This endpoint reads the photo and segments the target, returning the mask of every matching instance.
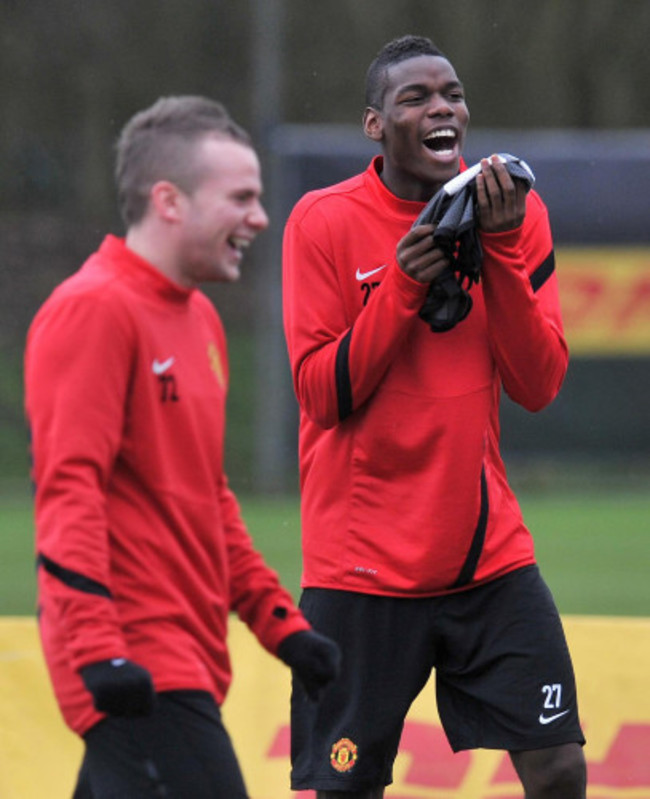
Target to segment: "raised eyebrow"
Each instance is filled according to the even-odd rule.
[[[399,95],[410,92],[426,92],[428,89],[425,84],[417,83],[409,84],[398,88],[396,95]]]
[[[240,189],[232,191],[232,196],[233,196],[239,199],[247,201],[253,199],[261,199],[262,195],[261,190],[257,190],[250,188]]]

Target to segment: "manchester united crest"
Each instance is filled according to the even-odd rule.
[[[331,766],[338,772],[346,772],[351,770],[356,763],[358,756],[357,746],[348,738],[340,738],[332,747],[330,757]]]
[[[207,350],[210,366],[221,388],[225,387],[225,382],[224,371],[219,351],[213,341],[209,342]]]

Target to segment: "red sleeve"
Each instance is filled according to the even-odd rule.
[[[568,363],[568,349],[563,334],[552,240],[547,211],[538,195],[531,191],[528,196],[526,218],[521,228],[496,234],[481,234],[484,256],[482,277],[488,324],[488,335],[504,388],[510,398],[530,411],[541,410],[555,398],[563,381]]]
[[[226,537],[230,572],[230,606],[248,626],[267,650],[275,655],[279,643],[287,636],[297,631],[309,629],[310,625],[295,606],[291,596],[280,584],[277,575],[264,561],[260,553],[256,551],[242,519],[238,502],[224,479],[220,492],[220,499],[224,529]]]
[[[32,325],[28,339],[25,368],[27,417],[31,429],[36,517],[36,542],[40,565],[39,584],[44,607],[58,607],[55,616],[64,625],[63,635],[73,669],[109,657],[128,656],[112,601],[105,507],[105,491],[121,437],[130,366],[130,337],[125,324],[100,297],[71,297],[45,306]]]
[[[415,281],[402,272],[394,258],[388,265],[381,284],[358,315],[346,308],[345,287],[337,270],[337,247],[331,242],[327,220],[315,209],[306,221],[302,214],[294,214],[285,228],[283,260],[283,293],[284,321],[295,390],[300,405],[309,418],[323,428],[332,427],[366,402],[378,386],[399,349],[404,337],[416,319],[428,287]],[[395,242],[391,240],[391,250],[394,254]]]
[[[252,631],[267,650],[276,655],[278,644],[287,636],[297,631],[309,629],[310,625],[296,607],[290,594],[280,584],[276,572],[270,569],[256,549],[244,523],[238,501],[229,486],[226,475],[222,473],[218,487],[218,493],[223,532],[227,549],[230,607]],[[226,384],[229,378],[229,368],[226,339],[221,321],[210,304],[207,311],[216,325],[215,332],[221,353],[221,366]]]

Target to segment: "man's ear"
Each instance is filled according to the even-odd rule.
[[[184,195],[177,186],[169,181],[160,180],[151,187],[150,198],[150,202],[153,209],[157,216],[162,219],[169,222],[178,222],[181,216]]]
[[[364,112],[363,117],[363,129],[366,136],[373,141],[380,142],[383,138],[383,120],[380,112],[376,109],[371,107],[367,107]]]

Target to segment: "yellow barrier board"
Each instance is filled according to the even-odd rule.
[[[572,354],[589,356],[626,355],[650,355],[650,248],[626,248],[600,247],[595,248],[561,248],[556,252],[557,270],[566,337]]]
[[[588,741],[585,749],[589,770],[589,799],[650,799],[650,692],[647,685],[650,672],[650,618],[565,617],[564,622],[578,677],[581,715]],[[82,751],[81,743],[65,727],[56,708],[41,656],[34,619],[0,619],[0,799],[70,799]],[[292,793],[289,788],[289,704],[290,682],[288,670],[262,649],[245,626],[232,619],[230,637],[235,679],[224,709],[224,717],[238,753],[252,799],[313,799],[313,792]],[[406,723],[392,785],[386,792],[387,799],[499,799],[521,796],[521,789],[506,754],[500,752],[482,751],[453,754],[444,738],[436,712],[434,687],[432,679],[414,704]]]

